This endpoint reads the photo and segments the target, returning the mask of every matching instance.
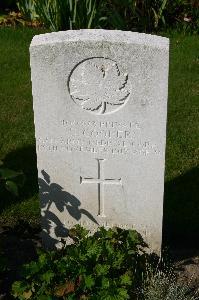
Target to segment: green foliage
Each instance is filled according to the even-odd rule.
[[[98,12],[99,7],[98,2],[100,1],[94,0],[37,0],[19,0],[18,5],[20,12],[25,16],[32,21],[36,18],[40,17],[39,18],[45,25],[47,27],[54,31],[65,29],[93,28],[98,26],[99,21]]]
[[[69,231],[69,235],[73,239],[74,243],[63,247],[63,249],[56,251],[41,252],[37,261],[34,261],[24,266],[22,272],[22,280],[14,283],[12,289],[14,297],[21,300],[28,299],[100,299],[112,300],[116,299],[121,300],[132,298],[134,293],[144,277],[147,263],[151,257],[145,250],[147,246],[140,235],[135,230],[125,230],[118,228],[106,230],[102,227],[92,236],[88,235],[88,231],[77,225]]]
[[[3,167],[3,162],[0,161],[0,189],[5,189],[11,193],[15,196],[19,196],[19,187],[22,187],[24,183],[25,178],[23,172],[17,172],[13,170],[6,168]]]
[[[35,10],[35,1],[33,0],[18,0],[17,5],[19,10],[25,18],[26,18],[31,21],[35,21],[37,18],[38,17]]]
[[[38,17],[44,24],[48,28],[54,31],[70,29],[91,28],[102,28],[128,30],[135,31],[150,32],[172,27],[179,28],[184,31],[190,30],[197,32],[199,25],[199,8],[197,1],[179,0],[170,1],[166,0],[111,0],[113,1],[105,0],[19,0],[18,7],[22,14],[32,21]]]
[[[164,21],[163,16],[163,12],[168,0],[127,0],[123,1],[117,0],[111,1],[106,1],[106,9],[108,17],[107,20],[107,26],[115,29],[138,31],[150,32],[157,29],[161,20]]]

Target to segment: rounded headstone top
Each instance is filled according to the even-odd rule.
[[[168,49],[169,45],[169,39],[167,38],[155,35],[126,31],[114,30],[92,29],[81,29],[79,30],[72,30],[56,32],[42,34],[34,36],[30,47],[38,46],[48,44],[52,44],[68,42],[85,41],[104,41],[118,43],[137,44],[141,44],[152,47],[159,48]]]

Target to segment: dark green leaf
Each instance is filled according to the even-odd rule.
[[[41,275],[41,280],[46,282],[47,284],[51,282],[51,281],[55,276],[55,274],[51,271],[50,270],[45,273]]]
[[[18,176],[22,174],[22,172],[19,172],[5,168],[1,169],[0,170],[0,177],[6,180],[8,179],[12,179],[17,177]]]
[[[105,277],[102,277],[102,282],[101,280],[102,288],[102,289],[106,289],[109,288],[110,284],[110,282],[109,278]]]
[[[6,181],[5,186],[7,190],[16,196],[18,196],[18,188],[16,183],[12,181]]]
[[[85,285],[89,290],[91,288],[95,285],[95,281],[92,275],[89,275],[84,277]]]
[[[105,275],[109,273],[108,272],[110,268],[110,266],[108,265],[97,264],[95,267],[94,271],[95,271],[97,276]]]
[[[15,281],[12,285],[12,295],[16,296],[15,297],[20,295],[24,293],[24,292],[30,288],[29,284],[26,283],[21,281]]]
[[[56,298],[49,296],[44,295],[40,295],[38,298],[38,300],[52,300],[56,299]]]
[[[130,275],[127,271],[126,273],[120,276],[120,281],[121,285],[131,285],[132,284],[132,280]]]
[[[126,289],[122,288],[120,288],[116,291],[118,291],[118,298],[116,299],[120,300],[119,299],[121,300],[125,300],[130,298]]]

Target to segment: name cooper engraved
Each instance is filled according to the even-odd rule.
[[[130,93],[130,86],[128,82],[128,74],[122,72],[119,68],[117,63],[113,60],[107,58],[99,57],[94,57],[85,60],[76,65],[72,71],[70,76],[68,85],[70,94],[74,102],[83,109],[95,114],[105,114],[113,112],[121,108],[127,101],[129,97]]]

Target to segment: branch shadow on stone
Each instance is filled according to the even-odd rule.
[[[69,230],[66,225],[62,223],[57,215],[50,209],[53,204],[56,208],[60,213],[66,213],[66,220],[67,218],[67,212],[77,223],[81,218],[84,214],[89,220],[98,225],[98,223],[94,217],[85,209],[81,208],[81,204],[80,200],[73,195],[68,192],[64,191],[62,187],[58,183],[51,182],[49,174],[42,170],[41,173],[44,178],[38,178],[39,187],[40,195],[40,200],[42,212],[42,220],[41,220],[43,232],[42,231],[42,236],[45,247],[50,248],[55,248],[58,241],[63,238],[67,238],[69,234]],[[55,238],[53,238],[50,234],[53,226]],[[51,225],[54,224],[54,226]]]

